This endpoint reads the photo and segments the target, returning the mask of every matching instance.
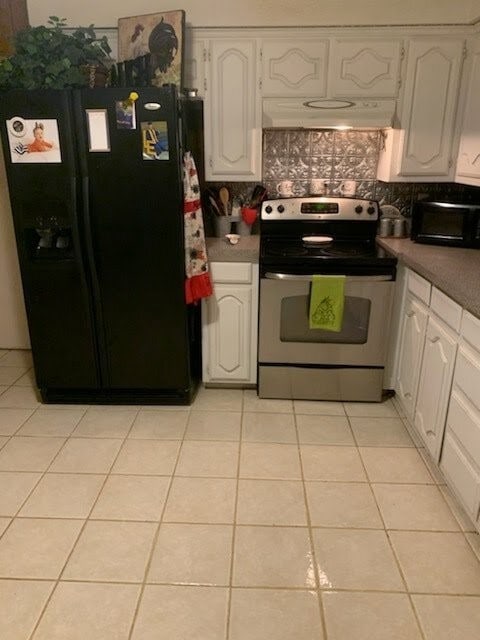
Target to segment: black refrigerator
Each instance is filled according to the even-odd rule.
[[[179,98],[173,85],[160,88],[12,91],[0,96],[2,139],[37,383],[44,403],[92,403],[187,404],[193,400],[201,368],[199,307],[184,303],[185,259],[183,211],[183,151],[190,150],[195,158],[200,178],[203,170],[203,113],[201,100]]]

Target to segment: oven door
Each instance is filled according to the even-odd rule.
[[[309,328],[309,307],[312,276],[267,272],[261,277],[260,285],[259,364],[283,364],[341,366],[383,367],[385,362],[389,323],[394,284],[394,274],[346,276],[344,314],[341,332],[334,332]]]

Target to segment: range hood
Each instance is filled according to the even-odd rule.
[[[341,128],[382,129],[394,126],[395,109],[396,105],[395,100],[372,100],[366,99],[352,100],[280,98],[265,98],[263,102],[263,128]]]

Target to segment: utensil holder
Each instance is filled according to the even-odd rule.
[[[241,219],[237,221],[236,225],[237,229],[237,233],[241,236],[247,236],[251,235],[252,227],[252,225],[248,224],[242,219]]]
[[[214,219],[214,225],[215,233],[216,237],[221,238],[230,233],[231,233],[231,221],[229,217],[225,216],[216,216]]]

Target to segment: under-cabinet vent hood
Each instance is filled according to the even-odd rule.
[[[394,126],[395,110],[395,100],[372,100],[368,99],[352,100],[282,98],[268,98],[263,100],[263,128],[345,128],[382,129]]]

